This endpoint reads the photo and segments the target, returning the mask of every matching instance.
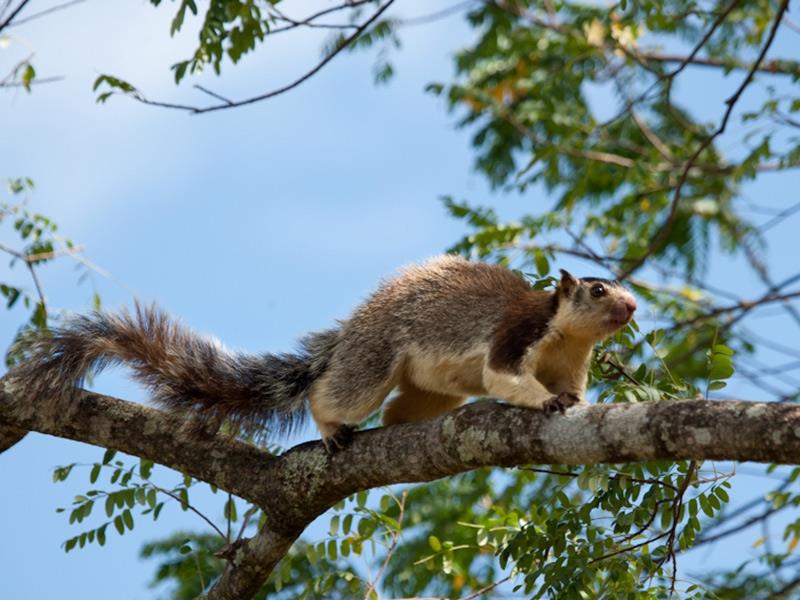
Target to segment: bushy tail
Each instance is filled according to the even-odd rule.
[[[154,307],[143,308],[137,304],[133,315],[126,310],[116,314],[100,312],[71,319],[65,325],[38,336],[28,348],[29,359],[12,369],[8,376],[11,385],[26,396],[45,403],[69,398],[90,372],[96,372],[111,364],[123,364],[133,369],[135,379],[147,386],[157,404],[176,411],[196,411],[200,417],[227,418],[247,431],[281,435],[289,433],[304,422],[307,390],[326,368],[338,338],[338,329],[309,335],[302,341],[299,353],[260,356],[229,353],[215,341],[197,334],[175,322]]]

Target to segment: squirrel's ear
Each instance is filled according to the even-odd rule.
[[[568,297],[572,294],[573,290],[580,284],[577,278],[576,278],[567,271],[563,269],[560,269],[561,277],[558,287],[558,291]]]

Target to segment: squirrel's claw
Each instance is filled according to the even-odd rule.
[[[581,402],[580,398],[576,395],[568,392],[562,392],[555,396],[551,397],[543,406],[544,410],[550,413],[554,413],[558,412],[564,414],[565,410]]]
[[[327,453],[330,455],[334,454],[339,450],[349,445],[352,441],[355,430],[355,426],[345,424],[341,424],[331,437],[323,438],[322,441]]]

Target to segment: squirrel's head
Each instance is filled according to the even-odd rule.
[[[561,278],[556,293],[558,297],[558,307],[555,318],[558,329],[570,335],[598,340],[604,339],[630,322],[637,307],[636,301],[629,291],[616,281],[593,277],[577,278],[562,269]]]

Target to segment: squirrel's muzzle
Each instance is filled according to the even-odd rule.
[[[630,322],[637,307],[636,300],[629,294],[624,294],[612,305],[610,317],[612,322],[620,327]]]

